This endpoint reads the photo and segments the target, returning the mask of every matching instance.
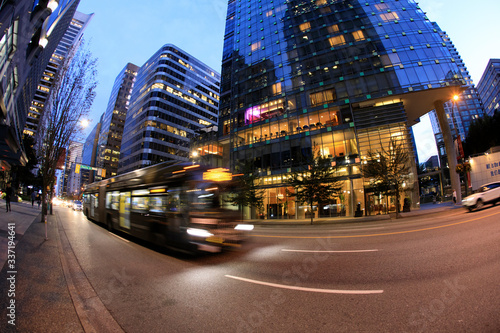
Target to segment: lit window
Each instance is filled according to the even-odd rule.
[[[327,29],[329,33],[337,33],[339,32],[339,28],[338,25],[331,25],[333,26],[329,26]]]
[[[328,39],[330,43],[331,46],[335,46],[344,45],[346,44],[345,39],[343,35],[339,35],[339,36],[332,37]]]
[[[380,14],[380,18],[385,22],[388,22],[400,19],[396,12],[391,12],[389,13]]]
[[[282,82],[279,82],[273,85],[272,86],[272,92],[274,95],[278,94],[282,92],[281,83]]]
[[[259,49],[261,45],[261,41],[259,41],[257,42],[252,44],[251,47],[251,51],[253,52]]]
[[[357,30],[352,33],[355,40],[358,41],[365,40],[365,38],[364,34],[362,30]]]
[[[311,93],[310,96],[311,105],[315,105],[322,104],[328,102],[333,102],[336,98],[336,94],[334,89],[328,89],[330,90],[326,90],[314,93]]]
[[[303,23],[299,25],[299,29],[304,32],[305,31],[310,29],[311,28],[311,24],[308,22],[304,23]]]

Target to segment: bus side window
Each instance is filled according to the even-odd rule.
[[[90,200],[92,201],[95,208],[98,208],[99,203],[98,198],[98,193],[95,193],[91,195],[91,199]]]
[[[112,192],[107,192],[106,195],[106,202],[105,206],[107,209],[111,209],[112,199]]]
[[[149,208],[150,212],[159,213],[163,213],[166,211],[167,205],[167,201],[168,197],[166,196],[151,196],[149,202]]]
[[[119,204],[120,192],[118,191],[114,191],[112,192],[107,192],[106,195],[106,205],[105,205],[107,209],[118,210],[119,208]]]
[[[170,212],[179,212],[180,210],[180,197],[178,191],[177,193],[173,193],[173,195],[170,195],[168,198],[167,210]]]
[[[149,208],[149,197],[143,196],[145,197],[132,197],[132,202],[131,209],[135,211],[147,211]]]

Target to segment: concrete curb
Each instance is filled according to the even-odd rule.
[[[77,260],[62,224],[57,213],[55,217],[58,231],[58,245],[60,253],[60,258],[68,288],[77,314],[85,332],[91,333],[104,332],[124,332],[120,325],[116,321],[105,306],[95,291]]]

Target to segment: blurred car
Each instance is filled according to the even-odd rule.
[[[75,200],[73,203],[72,209],[75,211],[81,211],[83,210],[83,206],[81,201]]]
[[[481,209],[484,205],[488,204],[492,204],[494,205],[498,202],[500,202],[500,182],[492,182],[494,183],[489,183],[481,186],[478,192],[471,195],[467,197],[462,200],[462,206],[466,208],[470,211],[474,209]]]

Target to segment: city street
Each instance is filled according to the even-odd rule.
[[[213,332],[223,331],[246,332],[470,332],[500,332],[500,274],[500,205],[470,213],[458,208],[437,213],[401,219],[355,223],[308,225],[257,226],[243,248],[218,254],[195,257],[150,248],[109,232],[101,226],[88,221],[81,212],[57,207],[55,216],[62,246],[76,291],[85,300],[85,294],[95,292],[101,306],[94,319],[101,322],[108,331],[145,332]],[[90,283],[84,293],[78,288],[86,281]],[[77,259],[72,263],[68,256],[72,251]],[[84,274],[79,274],[72,266],[80,266]]]

